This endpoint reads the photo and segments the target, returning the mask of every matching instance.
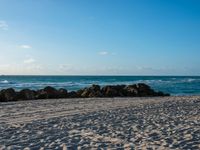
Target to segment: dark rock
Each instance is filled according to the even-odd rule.
[[[156,96],[164,96],[166,95],[162,92],[160,91],[156,93]]]
[[[2,90],[0,93],[0,100],[1,102],[6,101],[13,101],[18,99],[21,100],[43,99],[60,98],[79,98],[100,97],[125,97],[127,96],[132,97],[141,96],[139,97],[150,96],[169,96],[171,95],[158,91],[160,92],[155,92],[151,87],[143,83],[138,83],[140,84],[127,85],[129,86],[121,85],[111,85],[105,86],[101,89],[102,88],[98,85],[93,85],[90,87],[78,90],[77,92],[73,91],[69,92],[65,89],[61,88],[62,89],[56,90],[55,88],[48,86],[43,89],[36,91],[35,91],[28,89],[21,90],[20,92],[15,92],[15,90],[11,88],[9,89]]]
[[[71,98],[78,98],[78,96],[76,92],[72,91],[68,93],[68,97]]]
[[[14,89],[10,88],[2,90],[1,89],[0,96],[0,101],[3,102],[12,101],[17,100],[16,97],[17,94],[16,93]]]
[[[154,90],[151,89],[151,87],[143,83],[140,83],[136,84],[136,85],[138,92],[138,96],[155,96],[155,94],[156,94]]]
[[[102,88],[98,85],[93,84],[90,88],[90,90],[96,91],[100,91],[101,89]]]
[[[170,96],[170,94],[168,93],[164,93],[164,96]]]
[[[86,89],[83,89],[81,94],[80,97],[85,97],[83,98],[89,97],[90,92],[91,92],[89,88],[84,88]]]
[[[48,86],[44,88],[44,90],[47,94],[49,99],[50,98],[57,98],[59,95],[59,93],[55,88]]]
[[[47,92],[45,92],[42,88],[40,91],[39,89],[36,93],[36,99],[48,99],[48,95]]]
[[[21,90],[19,93],[18,91],[17,98],[17,99],[22,100],[32,100],[36,98],[36,92],[32,90],[28,89],[25,89]]]
[[[99,91],[94,91],[96,92],[92,92],[87,96],[90,97],[102,97],[102,93]]]
[[[76,92],[76,93],[78,97],[81,97],[82,93],[83,93],[84,89],[81,89]]]
[[[143,83],[139,83],[135,85],[137,86],[136,87],[142,91],[145,91],[150,89],[152,88],[148,85]]]
[[[102,93],[104,97],[113,97],[117,95],[117,90],[113,88],[115,87],[113,86],[106,86],[102,88]]]
[[[166,94],[162,92],[156,92],[152,89],[151,88],[151,87],[143,83],[139,83],[137,84],[129,85],[125,87],[125,93],[126,93],[125,95],[130,97],[135,96],[135,97],[139,96],[137,97],[153,96],[171,96],[168,94]]]
[[[102,88],[102,93],[104,97],[114,97],[119,94],[118,93],[117,89],[115,89],[115,86],[106,86]]]
[[[66,89],[60,88],[58,91],[59,94],[59,98],[67,98],[68,96],[68,91]]]
[[[134,85],[129,85],[124,88],[125,90],[125,95],[130,97],[131,96],[137,96],[138,94],[138,90],[136,84],[132,84]]]
[[[125,93],[126,93],[125,89],[124,91],[125,85],[116,85],[114,86],[107,86],[103,87],[101,91],[104,97],[122,97],[126,95]]]
[[[59,98],[59,93],[55,88],[48,86],[44,88],[45,89],[39,90],[37,92],[37,96],[36,94],[37,99],[46,99]]]
[[[85,97],[83,98],[88,97],[102,97],[101,90],[99,85],[92,85],[91,87],[83,89],[82,94],[81,92],[81,97]]]
[[[126,91],[123,89],[127,86],[123,85],[116,85],[115,88],[116,89],[118,94],[116,95],[122,97],[126,96]]]

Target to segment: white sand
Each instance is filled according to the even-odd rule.
[[[26,148],[35,149],[43,148],[56,149],[75,149],[79,148],[83,149],[100,148],[112,148],[116,149],[120,148],[129,149],[136,149],[140,147],[151,148],[170,149],[174,148],[183,149],[196,149],[200,148],[200,96],[181,96],[175,97],[132,98],[102,98],[80,99],[59,99],[27,101],[0,103],[0,138],[0,149],[22,149]]]

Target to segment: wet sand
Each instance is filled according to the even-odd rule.
[[[0,103],[0,149],[4,150],[9,149],[17,150],[26,149],[36,150],[43,149],[59,149],[63,150],[70,149],[150,149],[200,149],[200,96],[180,96],[172,97],[132,98],[99,98],[77,99],[57,99],[45,100],[25,101],[4,103]]]

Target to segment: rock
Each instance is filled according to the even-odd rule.
[[[143,97],[146,96],[169,96],[169,94],[166,94],[162,92],[156,92],[152,89],[151,88],[151,87],[143,83],[139,83],[137,84],[129,85],[125,87],[125,95],[130,97],[135,96]]]
[[[42,89],[43,90],[38,90],[36,93],[36,99],[47,99],[48,97],[47,93]]]
[[[91,87],[83,89],[81,92],[82,92],[81,95],[81,97],[102,97],[101,90],[99,85],[92,85]]]
[[[15,92],[13,88],[2,90],[0,93],[0,102],[9,101],[13,101],[18,99],[21,100],[43,99],[62,98],[80,98],[101,97],[133,97],[140,96],[138,97],[151,96],[169,96],[171,95],[158,91],[160,92],[155,92],[151,87],[143,83],[137,83],[139,84],[127,85],[129,86],[121,85],[111,85],[105,86],[101,89],[102,88],[98,85],[93,85],[90,87],[78,90],[77,92],[73,91],[69,92],[65,89],[61,88],[62,89],[56,90],[55,88],[48,86],[43,89],[36,91],[28,89],[24,89],[19,92]]]
[[[68,93],[68,97],[71,98],[77,98],[78,96],[76,92],[72,91]]]
[[[17,99],[22,100],[32,100],[36,98],[36,92],[32,90],[28,89],[25,89],[21,90],[21,91],[17,93]]]
[[[169,96],[165,94],[164,93],[160,91],[156,93],[155,96]]]
[[[83,94],[84,89],[81,89],[76,92],[76,93],[78,97],[81,97],[82,92]]]
[[[133,85],[129,85],[124,88],[125,90],[125,95],[130,97],[131,96],[137,96],[138,94],[138,90],[136,85],[134,83]]]
[[[90,97],[102,97],[102,93],[99,91],[95,91],[97,92],[92,92],[87,96]]]
[[[7,88],[9,89],[5,89],[0,92],[0,101],[3,102],[12,101],[17,100],[16,97],[17,94],[16,93],[14,89],[12,88]]]
[[[114,86],[107,86],[103,87],[101,91],[104,97],[118,97],[116,96],[120,97],[119,96],[121,97],[125,95],[125,93],[124,89],[125,85],[118,85]]]
[[[116,85],[115,88],[116,89],[118,93],[117,96],[123,97],[126,96],[126,91],[123,89],[127,86],[123,85]]]
[[[59,94],[59,98],[67,98],[68,96],[68,91],[66,89],[60,88],[58,91]]]
[[[117,90],[113,87],[115,86],[106,86],[102,88],[102,93],[104,97],[115,97],[117,94]]]
[[[37,99],[46,99],[59,98],[59,93],[55,88],[48,86],[44,88],[45,89],[39,90],[37,92],[37,97],[36,95]]]
[[[151,87],[143,83],[140,83],[136,84],[136,85],[138,92],[138,96],[154,96],[156,93],[155,94],[154,90],[151,89]]]
[[[164,97],[165,96],[170,96],[170,94],[169,93],[165,93]]]
[[[96,91],[100,91],[101,89],[102,88],[98,85],[93,84],[90,88],[91,90]]]
[[[137,83],[139,84],[127,85],[129,86],[121,85],[107,86],[103,87],[101,91],[104,98],[105,97],[123,97],[130,96],[128,97],[137,96],[168,96],[168,94],[165,94],[161,92],[155,92],[155,91],[151,89],[151,87],[143,83]],[[87,91],[86,92],[87,94]]]
[[[85,88],[85,90],[84,88],[80,96],[80,97],[84,97],[85,98],[89,97],[90,92],[91,92],[89,88]]]
[[[55,88],[48,86],[44,88],[44,90],[47,94],[49,99],[50,98],[58,98],[59,97],[59,93]]]

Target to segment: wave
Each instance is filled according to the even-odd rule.
[[[60,87],[67,87],[78,86],[76,87],[87,85],[87,83],[73,82],[23,82],[25,83],[21,82],[23,83],[16,83],[12,85],[15,87],[19,87],[17,88],[24,87],[28,88],[27,87],[29,88],[30,87],[36,88],[39,88],[47,86]]]
[[[187,79],[186,82],[191,82],[200,81],[199,79],[195,79],[189,78],[191,79]]]
[[[190,78],[185,78],[187,79],[182,79],[178,80],[178,79],[171,82],[178,83],[191,83],[200,82],[200,79]]]
[[[172,83],[170,84],[184,83],[189,83],[200,82],[200,79],[189,78],[187,79],[179,79],[165,80],[159,80],[161,79],[157,80],[139,80],[136,82],[142,82],[152,84],[163,84],[161,83],[166,84],[164,83],[168,84]]]
[[[0,83],[5,84],[11,83],[7,80],[3,80],[1,81],[0,82]]]
[[[49,81],[45,82],[46,81],[40,82],[41,81],[37,82],[11,82],[7,80],[4,80],[0,81],[1,84],[12,84],[13,86],[26,87],[31,87],[31,86],[35,87],[48,86],[46,85],[53,86],[68,86],[66,87],[75,86],[87,86],[93,84],[106,85],[111,84],[132,84],[139,83],[156,84],[170,84],[183,83],[187,83],[200,82],[200,80],[198,77],[197,79],[193,78],[184,78],[180,79],[176,78],[172,78],[170,79],[160,79],[140,80],[122,80],[124,81],[116,80],[91,80],[83,81],[85,80],[79,81],[69,81],[61,82],[63,81],[53,82]]]

